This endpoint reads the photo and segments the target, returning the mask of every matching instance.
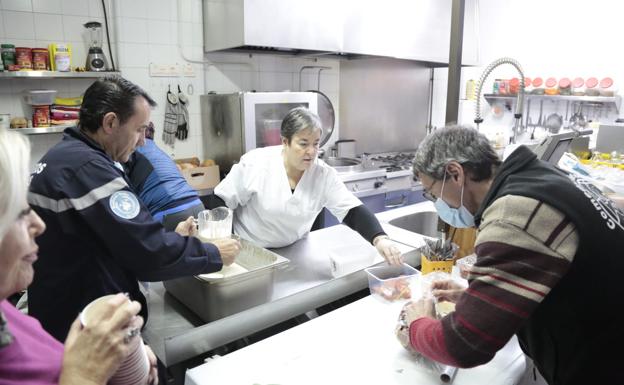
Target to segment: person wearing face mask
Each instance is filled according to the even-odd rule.
[[[471,128],[449,127],[434,132],[421,143],[414,159],[414,171],[423,183],[425,197],[434,202],[440,218],[456,228],[476,226],[478,231],[475,246],[476,262],[470,271],[467,290],[449,281],[433,283],[433,294],[437,299],[456,302],[456,311],[439,320],[434,319],[432,303],[427,299],[409,303],[403,309],[397,335],[405,347],[444,364],[465,368],[487,363],[516,334],[524,352],[530,357],[548,384],[567,384],[610,383],[619,376],[620,356],[604,353],[624,342],[621,326],[624,322],[622,312],[613,311],[614,304],[619,303],[624,295],[624,288],[619,283],[619,275],[624,268],[624,213],[589,182],[567,174],[540,160],[526,146],[520,146],[502,163],[484,135]]]
[[[215,189],[216,202],[209,203],[209,209],[223,204],[234,210],[233,227],[236,234],[263,247],[281,247],[289,245],[305,236],[311,229],[316,218],[321,211],[325,207],[342,222],[357,232],[374,245],[378,251],[389,263],[398,264],[402,261],[400,253],[384,232],[376,218],[346,187],[338,177],[337,172],[317,157],[322,129],[319,117],[307,108],[298,107],[289,111],[282,122],[281,129],[282,145],[255,149],[242,156],[240,162],[234,165],[228,175]]]

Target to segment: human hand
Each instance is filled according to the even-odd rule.
[[[431,287],[431,291],[433,296],[439,301],[447,301],[455,303],[458,301],[459,297],[463,294],[466,289],[465,287],[455,281],[451,280],[441,280],[432,282]]]
[[[403,263],[403,259],[400,252],[394,243],[385,235],[381,235],[376,237],[373,241],[373,243],[380,255],[385,259],[388,264],[393,265],[399,265]]]
[[[158,370],[157,359],[151,348],[147,345],[144,345],[147,355],[150,366],[150,371],[148,379],[148,384],[153,385],[158,385],[159,379],[158,374]]]
[[[130,302],[124,294],[118,294],[102,304],[100,316],[90,321],[88,325],[83,327],[78,317],[72,324],[65,343],[61,374],[59,385],[78,384],[93,384],[104,385],[115,372],[129,352],[129,346],[127,339],[129,329],[140,329],[143,324],[143,319],[137,315],[142,305],[135,301]],[[133,338],[141,338],[137,336]]]
[[[221,238],[212,240],[212,242],[219,250],[224,266],[229,266],[234,262],[235,258],[239,253],[241,248],[241,244],[237,239],[229,238]]]
[[[198,232],[194,217],[193,216],[189,216],[186,220],[179,223],[176,227],[175,232],[183,236],[196,236]]]
[[[435,318],[435,310],[434,301],[429,298],[422,298],[421,300],[406,303],[402,310],[406,324],[409,326],[412,322],[420,318],[427,317]]]

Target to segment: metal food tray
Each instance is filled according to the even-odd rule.
[[[164,286],[168,292],[188,307],[206,322],[214,321],[267,302],[271,299],[273,291],[274,272],[289,263],[289,260],[275,253],[245,240],[241,239],[241,251],[234,262],[248,270],[235,275],[222,277],[191,276],[163,282]]]

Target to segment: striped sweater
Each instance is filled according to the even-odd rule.
[[[577,250],[579,239],[575,226],[560,212],[548,205],[528,197],[508,195],[495,200],[484,212],[475,245],[477,260],[469,277],[470,285],[457,303],[455,312],[440,321],[425,317],[413,321],[410,326],[410,341],[413,347],[424,355],[439,362],[459,367],[473,367],[490,361],[493,357],[523,325],[551,290],[566,273]]]

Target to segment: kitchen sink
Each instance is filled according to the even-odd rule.
[[[323,160],[325,163],[334,168],[339,172],[349,172],[360,171],[362,168],[361,162],[359,159],[347,158],[333,157],[329,157]]]
[[[392,225],[412,232],[431,237],[437,237],[439,236],[437,228],[438,226],[438,216],[437,212],[426,211],[424,212],[418,212],[395,218],[387,222]]]

